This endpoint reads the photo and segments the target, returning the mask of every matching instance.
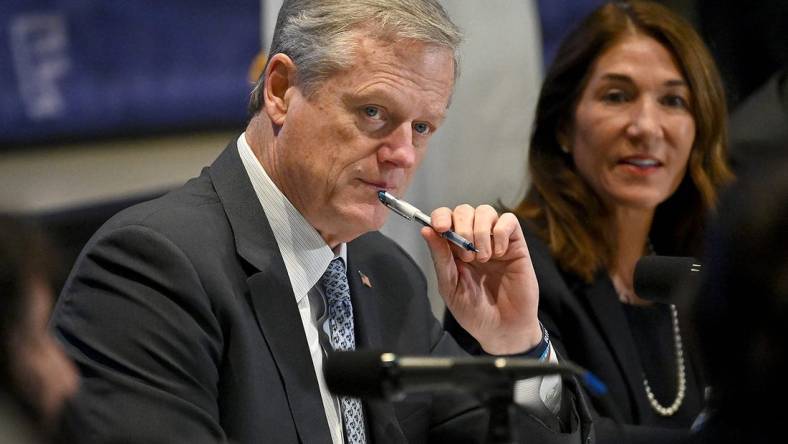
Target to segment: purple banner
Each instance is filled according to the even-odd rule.
[[[162,132],[198,128],[241,127],[246,117],[246,104],[251,85],[248,79],[249,66],[259,49],[259,0],[208,1],[184,0],[155,1],[151,0],[3,0],[0,4],[0,146],[33,144],[56,139],[84,139],[122,134]]]

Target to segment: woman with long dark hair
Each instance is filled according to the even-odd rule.
[[[693,356],[688,355],[676,306],[643,300],[633,289],[633,272],[639,257],[651,254],[685,256],[698,255],[708,214],[715,207],[720,189],[733,178],[726,160],[726,108],[722,84],[710,54],[691,26],[666,8],[653,2],[609,2],[596,10],[566,38],[545,78],[537,107],[529,154],[530,190],[514,211],[521,218],[540,287],[540,316],[559,355],[592,371],[607,384],[611,393],[606,401],[592,400],[597,413],[625,424],[688,429],[702,408],[704,386]],[[474,346],[451,318],[446,325],[472,352]]]

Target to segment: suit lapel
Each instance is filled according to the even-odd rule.
[[[376,276],[368,261],[364,261],[364,251],[360,246],[361,242],[356,241],[348,244],[348,277],[354,312],[354,319],[357,348],[385,351],[381,349],[383,345],[380,329],[380,315],[378,298],[382,297],[381,292],[385,290],[382,286],[375,286]],[[395,414],[393,406],[389,401],[365,401],[364,403],[368,418],[369,427],[374,443],[402,443],[406,442]]]
[[[319,389],[301,320],[287,273],[272,231],[246,173],[234,142],[228,146],[211,167],[209,173],[233,229],[237,251],[255,270],[250,271],[251,276],[248,280],[250,299],[261,332],[270,349],[285,388],[290,408],[301,442],[330,442],[331,439]]]
[[[371,286],[374,280],[371,270],[363,270],[364,263],[359,263],[351,242],[348,246],[348,278],[354,311],[354,322],[357,348],[377,349],[383,345],[380,335],[380,327],[378,306],[376,300],[379,295],[381,288],[369,287],[362,282],[362,275],[366,277]]]
[[[602,334],[606,340],[620,370],[626,381],[633,404],[639,409],[637,398],[631,390],[641,386],[642,382],[639,377],[642,373],[635,344],[629,329],[629,324],[620,303],[616,297],[616,293],[611,281],[605,277],[598,277],[590,286],[587,291],[587,296],[589,301],[590,311],[596,319],[596,323],[601,329]],[[637,412],[639,417],[641,412]]]
[[[268,270],[257,273],[248,280],[252,303],[260,328],[273,356],[284,384],[292,415],[302,442],[327,442],[331,439],[319,389],[306,339],[283,262],[280,266],[275,264]],[[279,263],[280,256],[274,256]]]

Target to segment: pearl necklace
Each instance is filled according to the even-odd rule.
[[[676,397],[672,404],[666,407],[660,404],[651,390],[649,383],[643,371],[643,382],[648,401],[651,406],[659,415],[667,417],[673,415],[678,411],[682,404],[685,396],[686,388],[686,375],[684,362],[682,341],[679,328],[678,315],[675,304],[670,304],[672,322],[678,374],[678,387]]]
[[[677,310],[675,304],[670,304],[672,326],[676,358],[677,379],[678,384],[676,397],[670,406],[663,406],[657,399],[652,391],[644,370],[642,374],[643,383],[648,402],[654,411],[661,416],[668,417],[673,415],[678,411],[682,404],[686,393],[686,372],[683,353],[682,339],[680,333],[679,323]],[[614,285],[622,300],[630,304],[634,295]],[[649,255],[657,255],[649,237],[647,238],[647,249]]]

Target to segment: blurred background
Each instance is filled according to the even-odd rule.
[[[0,209],[38,220],[62,254],[58,280],[61,285],[83,244],[106,219],[128,205],[160,195],[198,174],[246,127],[246,105],[253,80],[262,68],[280,1],[236,0],[221,2],[202,0],[114,0],[3,0],[0,4]],[[488,203],[515,204],[527,186],[526,159],[531,119],[545,65],[549,64],[561,38],[592,9],[601,4],[601,0],[443,0],[446,9],[465,32],[460,76],[447,121],[434,138],[429,152],[405,199],[428,212],[439,206]],[[776,106],[786,108],[785,66],[788,55],[788,0],[737,2],[698,0],[663,0],[692,22],[705,38],[721,68],[732,114],[732,139],[758,137],[763,120],[757,117],[762,96],[776,90]],[[428,254],[415,225],[393,216],[383,230],[401,243],[427,271],[435,314],[442,315],[442,303],[436,294]],[[733,144],[733,157],[738,169],[763,156],[756,145]]]

